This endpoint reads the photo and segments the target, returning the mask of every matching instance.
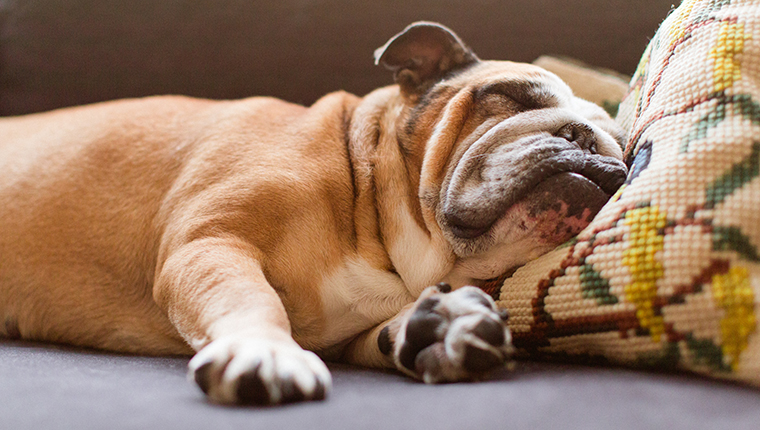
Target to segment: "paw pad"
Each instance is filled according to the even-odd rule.
[[[395,358],[400,369],[428,382],[438,382],[474,379],[499,366],[507,363],[512,353],[511,336],[506,325],[507,313],[496,308],[495,304],[489,295],[474,287],[464,287],[452,292],[446,292],[446,286],[437,285],[424,292],[396,339],[398,345]]]

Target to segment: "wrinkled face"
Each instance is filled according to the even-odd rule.
[[[489,279],[542,254],[573,237],[585,227],[624,181],[627,171],[623,163],[620,142],[622,132],[601,108],[573,96],[571,90],[556,76],[532,65],[496,61],[478,63],[431,88],[417,106],[439,103],[438,119],[426,142],[420,186],[421,205],[428,218],[433,217],[457,258],[457,269],[463,274],[476,279]],[[418,121],[420,117],[413,112],[409,121]]]

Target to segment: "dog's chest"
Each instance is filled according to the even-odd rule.
[[[374,268],[362,259],[351,259],[322,278],[320,289],[325,329],[321,341],[327,346],[338,344],[394,316],[406,305],[414,300],[399,276],[387,271]]]

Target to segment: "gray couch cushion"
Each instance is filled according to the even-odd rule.
[[[394,429],[586,429],[757,429],[760,422],[760,391],[689,376],[655,374],[618,369],[539,363],[519,363],[515,372],[500,371],[489,381],[428,386],[397,374],[331,364],[334,381],[333,393],[326,401],[267,408],[243,408],[218,406],[207,402],[200,391],[185,378],[187,358],[155,358],[128,356],[18,342],[0,343],[0,428],[18,430],[171,429]]]

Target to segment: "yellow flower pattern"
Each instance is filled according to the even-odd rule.
[[[757,322],[754,312],[755,297],[750,281],[748,270],[741,266],[732,266],[727,273],[714,275],[712,281],[712,294],[716,303],[724,310],[725,314],[720,323],[722,339],[722,350],[725,358],[729,363],[733,370],[737,369],[740,353],[746,349],[749,336],[755,331]]]
[[[670,26],[668,33],[672,44],[683,38],[686,33],[686,29],[689,23],[689,18],[694,8],[700,0],[685,0],[677,10],[673,12],[674,18]]]
[[[743,24],[727,21],[720,23],[717,43],[709,53],[708,58],[714,62],[714,92],[723,91],[733,85],[735,81],[741,80],[741,65],[737,57],[743,52],[745,39],[749,37],[745,35]]]
[[[622,261],[623,265],[628,267],[631,275],[632,282],[625,287],[625,298],[636,306],[636,316],[640,323],[641,327],[648,330],[654,342],[659,342],[664,331],[664,324],[662,315],[657,315],[654,309],[654,302],[657,296],[657,282],[663,275],[663,268],[656,255],[663,249],[664,236],[658,232],[666,226],[666,215],[661,213],[657,207],[645,207],[627,211],[624,224],[629,227],[628,248],[624,251]]]

